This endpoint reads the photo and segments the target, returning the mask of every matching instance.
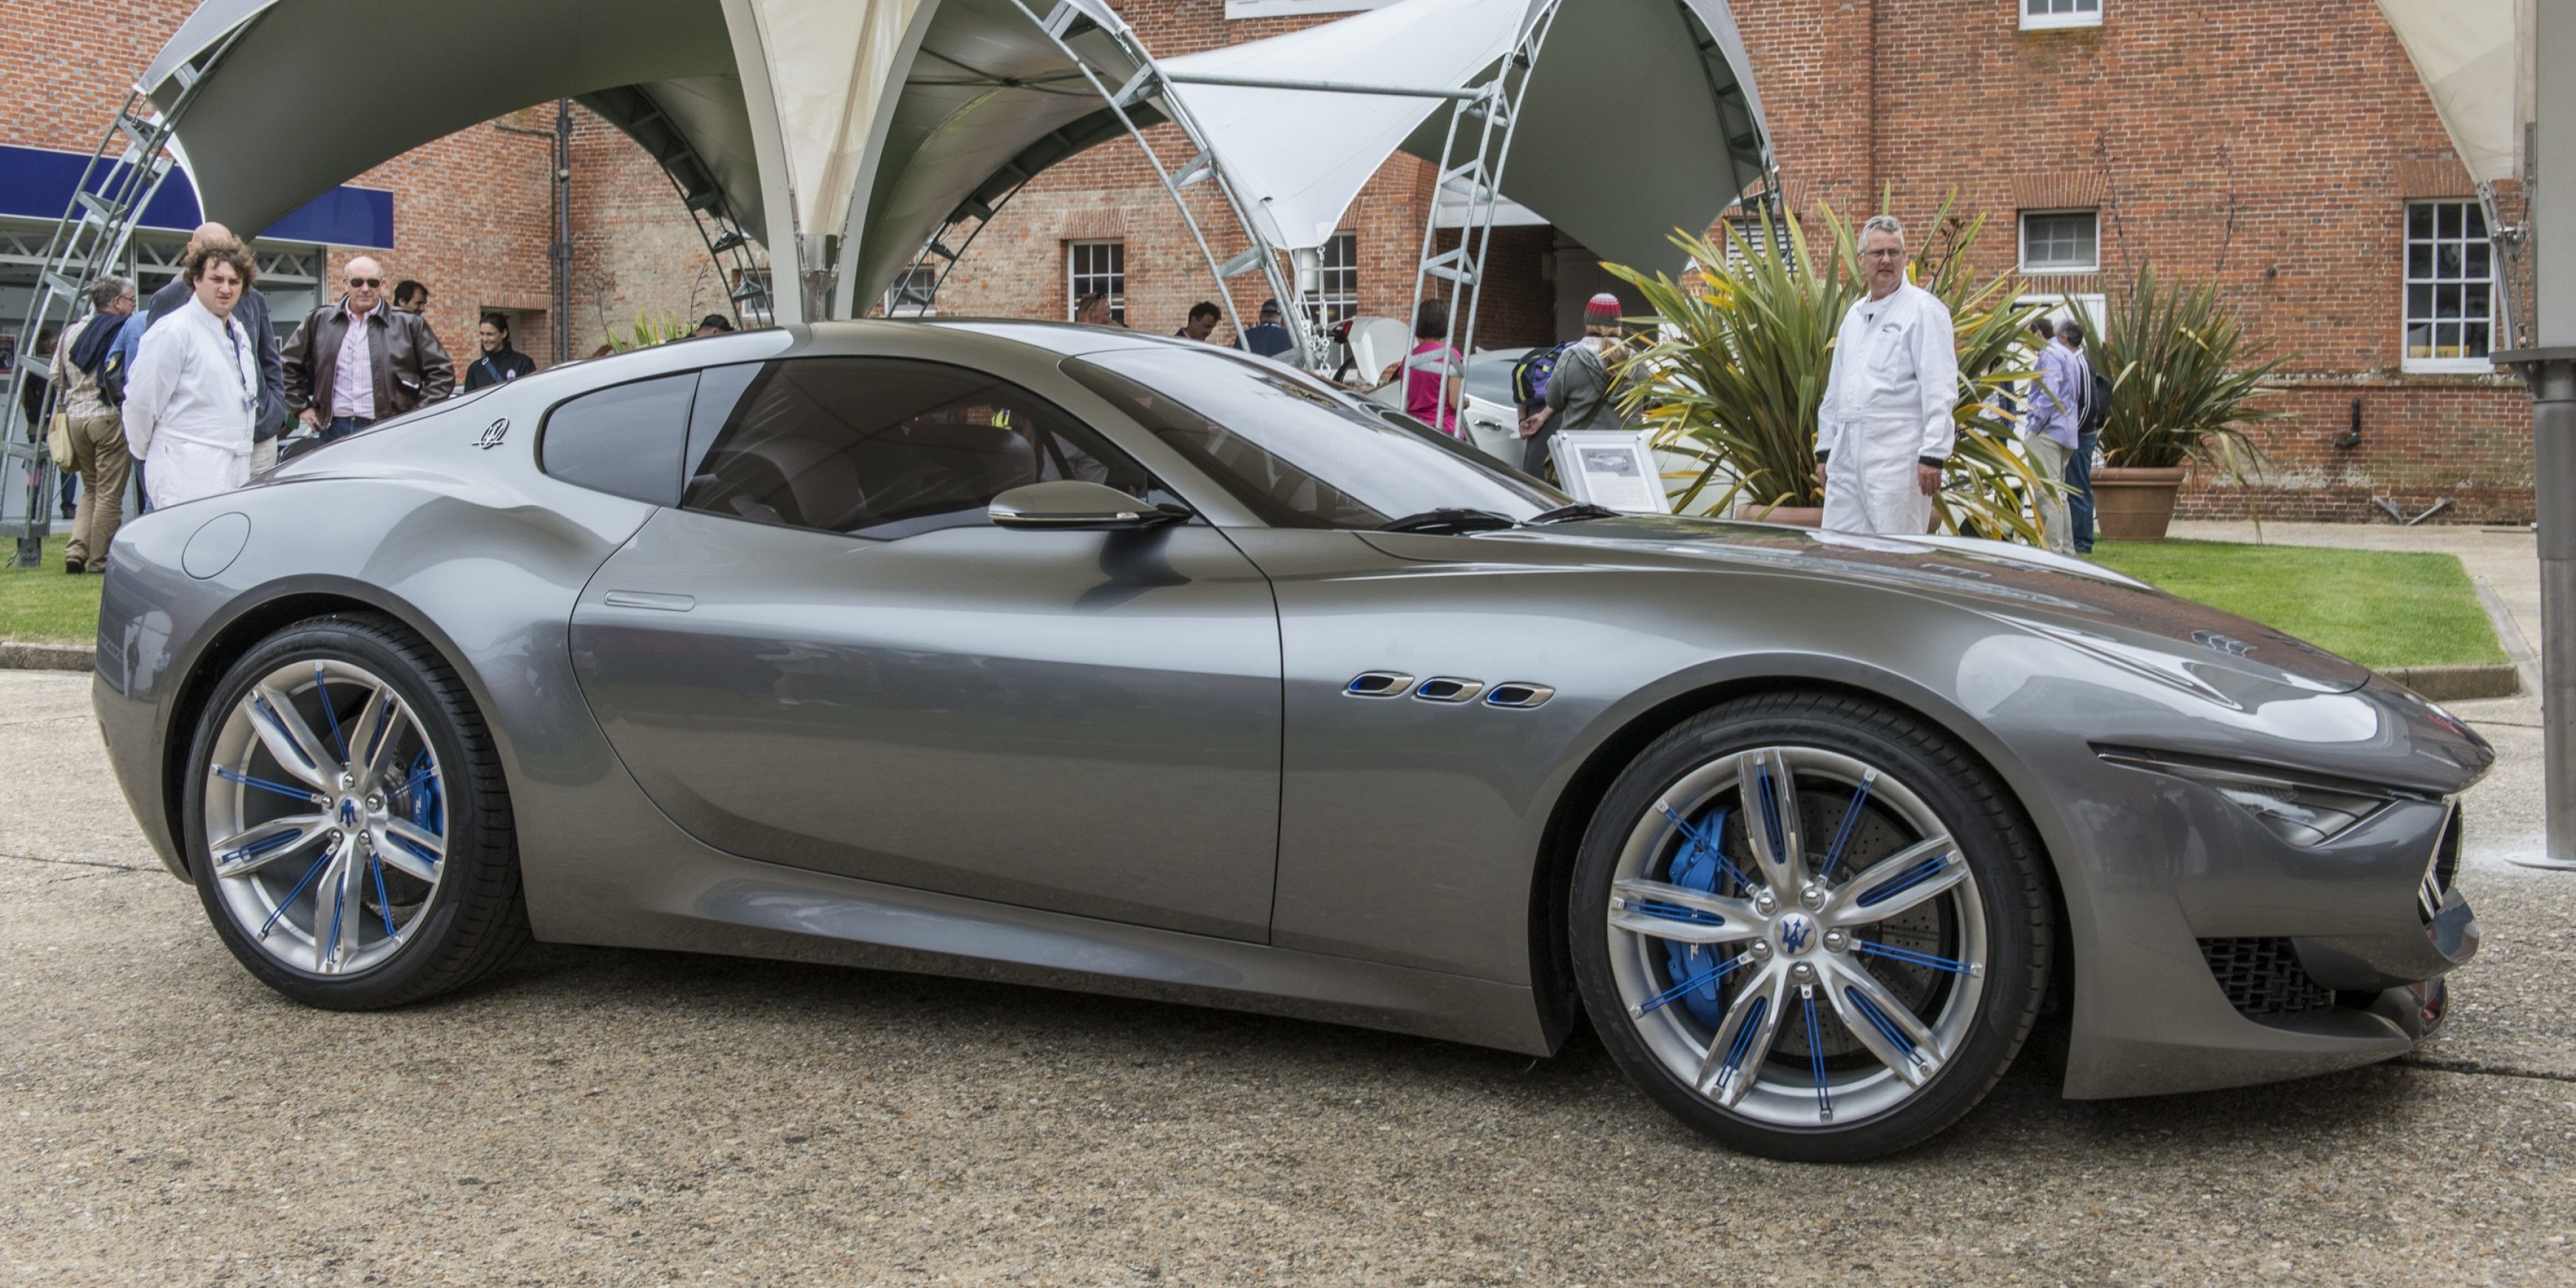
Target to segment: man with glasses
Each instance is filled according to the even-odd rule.
[[[313,311],[285,345],[286,405],[326,443],[360,430],[377,421],[446,398],[455,389],[452,361],[420,315],[386,306],[384,270],[372,257],[359,256],[345,266],[343,298]]]
[[[1953,449],[1959,382],[1951,316],[1938,298],[1906,281],[1904,228],[1893,216],[1880,214],[1863,224],[1860,257],[1868,296],[1854,304],[1840,325],[1827,386],[1819,407],[1816,452],[1825,487],[1823,527],[1841,532],[1919,535],[1929,530],[1943,465]]]
[[[260,391],[254,418],[254,445],[249,466],[253,477],[276,465],[277,440],[288,419],[283,392],[283,373],[268,300],[256,287],[245,287],[230,316],[239,324],[257,353]],[[136,315],[119,345],[125,349],[124,371],[131,372],[138,357],[141,337],[153,327],[174,316],[195,296],[183,276],[159,288],[151,298],[147,310]],[[207,221],[193,230],[187,248],[190,254],[210,243],[236,241],[226,225]]]

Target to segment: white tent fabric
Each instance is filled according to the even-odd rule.
[[[1283,248],[1315,248],[1333,236],[1344,213],[1365,183],[1445,101],[1437,98],[1182,84],[1167,91],[1179,97],[1251,204],[1265,237]],[[1530,0],[1403,0],[1388,7],[1282,36],[1161,60],[1170,75],[1457,89],[1479,80],[1516,43]]]
[[[775,102],[796,228],[807,234],[840,231],[846,224],[854,194],[867,184],[866,160],[872,143],[880,138],[888,88],[903,79],[920,35],[914,24],[927,6],[924,0],[871,0],[865,3],[816,3],[812,0],[753,0],[752,7]]]
[[[2531,0],[2380,0],[2380,7],[2407,50],[2462,161],[2474,180],[2483,183],[2519,178],[2524,123],[2532,119],[2531,70],[2527,62],[2532,32]]]

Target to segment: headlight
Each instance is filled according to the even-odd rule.
[[[2208,787],[2258,819],[2285,842],[2305,848],[2321,844],[2376,813],[2393,798],[2344,787],[2296,780],[2269,770],[2224,765],[2120,748],[2097,748],[2097,753],[2107,762],[2184,779]]]

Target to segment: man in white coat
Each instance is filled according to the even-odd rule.
[[[1929,530],[1943,465],[1955,445],[1954,413],[1959,385],[1951,316],[1932,294],[1905,281],[1905,231],[1896,219],[1882,213],[1863,224],[1860,252],[1868,296],[1853,306],[1840,325],[1828,382],[1818,414],[1817,456],[1825,487],[1822,527],[1840,532],[1920,535]]]
[[[145,333],[127,382],[126,433],[132,455],[147,462],[146,484],[156,509],[240,488],[248,481],[261,383],[256,342],[233,314],[255,277],[254,262],[240,242],[224,236],[193,244],[184,262],[183,278],[192,294],[175,315]]]

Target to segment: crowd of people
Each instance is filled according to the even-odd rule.
[[[423,315],[431,292],[416,279],[387,283],[380,261],[363,255],[346,262],[339,297],[300,318],[281,342],[250,251],[221,224],[205,223],[190,236],[179,277],[141,302],[131,281],[108,275],[87,289],[88,313],[37,343],[46,373],[24,382],[31,424],[52,390],[51,442],[63,476],[62,505],[72,523],[65,572],[101,572],[132,475],[146,510],[239,487],[277,462],[281,438],[297,423],[326,443],[431,402],[531,374],[536,363],[514,347],[508,315],[486,312],[477,324],[477,352],[461,376]],[[1824,488],[1823,527],[1839,532],[1924,533],[1955,438],[1957,371],[1950,315],[1937,297],[1905,280],[1905,229],[1883,214],[1864,223],[1858,252],[1866,293],[1842,319],[1818,417],[1816,457]],[[2108,392],[2087,361],[2083,325],[2072,318],[2032,323],[2037,378],[1997,397],[2036,469],[2067,484],[2035,498],[2046,546],[2064,554],[2090,551],[2094,534],[2090,477]],[[1524,471],[1545,475],[1557,433],[1635,427],[1633,400],[1622,398],[1631,354],[1617,298],[1604,292],[1586,302],[1583,336],[1532,352],[1514,372]],[[1463,358],[1447,343],[1450,317],[1436,297],[1418,306],[1410,352],[1380,374],[1380,385],[1401,380],[1404,409],[1430,426],[1461,435]],[[1275,298],[1230,346],[1269,358],[1296,348]],[[1204,300],[1190,307],[1176,337],[1212,344],[1225,312]],[[1076,301],[1075,321],[1123,328],[1109,295],[1092,291]],[[712,313],[694,329],[698,337],[733,331],[732,319]]]
[[[49,428],[73,528],[65,552],[65,573],[98,573],[121,520],[129,473],[138,478],[144,510],[236,489],[277,462],[282,435],[298,422],[324,443],[449,395],[458,387],[453,363],[423,315],[430,291],[416,280],[395,283],[389,300],[382,265],[370,256],[353,257],[343,269],[343,295],[300,319],[281,342],[250,251],[222,225],[208,222],[191,233],[178,278],[141,303],[132,282],[110,274],[87,289],[89,311],[62,332],[51,347],[45,381],[28,408],[32,419],[50,389],[55,413]],[[535,365],[511,346],[507,316],[493,312],[477,326],[481,353],[466,375],[468,389],[526,375]]]

